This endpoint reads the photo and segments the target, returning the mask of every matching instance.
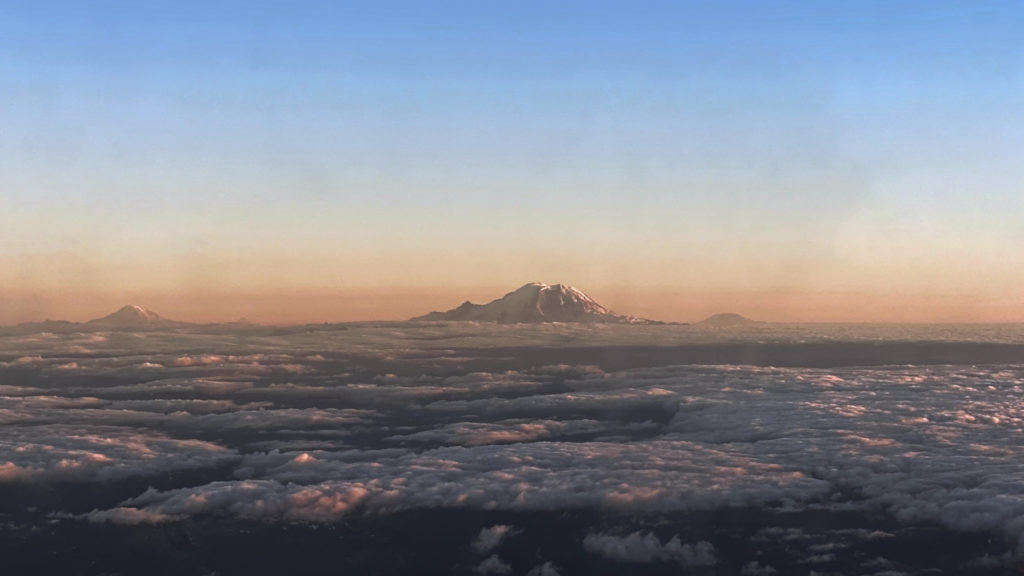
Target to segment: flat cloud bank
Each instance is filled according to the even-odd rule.
[[[355,327],[281,333],[161,330],[0,336],[0,552],[24,573],[42,565],[51,573],[75,573],[90,565],[112,573],[152,572],[145,558],[160,557],[179,574],[319,573],[246,559],[253,548],[276,547],[281,558],[317,557],[354,573],[551,574],[667,574],[682,567],[696,574],[916,573],[989,574],[1021,568],[1024,552],[1024,451],[1017,439],[1024,428],[1024,335],[1009,329],[931,333],[934,339],[913,341],[902,330],[880,339],[839,329],[801,343],[802,333],[758,325],[752,333],[705,336],[682,327],[545,325],[512,327],[471,324]],[[66,542],[89,542],[114,562]]]
[[[1015,344],[965,342],[843,342],[813,343],[746,343],[690,344],[671,346],[511,347],[456,349],[454,353],[480,363],[494,362],[505,370],[559,363],[593,365],[609,371],[655,366],[684,365],[736,365],[823,368],[861,366],[979,364],[1007,364],[1024,363],[1024,345]]]

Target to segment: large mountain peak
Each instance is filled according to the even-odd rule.
[[[125,326],[129,327],[146,326],[150,326],[158,324],[164,324],[172,322],[152,311],[137,305],[127,305],[104,317],[92,320],[88,323],[115,326]]]
[[[456,320],[507,323],[565,322],[618,323],[649,323],[650,321],[616,314],[603,306],[577,288],[568,285],[533,282],[524,285],[500,298],[483,305],[467,302],[456,308],[443,312],[433,312],[412,320]]]

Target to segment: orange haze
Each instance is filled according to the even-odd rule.
[[[125,304],[139,304],[171,319],[195,322],[223,322],[246,318],[254,322],[284,324],[374,320],[402,320],[434,310],[452,309],[467,299],[482,304],[518,286],[452,289],[424,288],[395,288],[306,289],[256,292],[202,291],[170,292],[142,291],[61,291],[0,294],[0,325],[47,319],[83,321],[105,315]],[[805,292],[797,290],[750,291],[578,286],[604,305],[619,313],[666,321],[693,322],[717,312],[737,312],[757,320],[796,322],[1024,322],[1024,296],[1010,300],[959,294],[942,295],[917,293],[875,294],[863,292]]]

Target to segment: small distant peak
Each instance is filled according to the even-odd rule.
[[[717,313],[697,323],[699,325],[713,327],[730,327],[757,324],[761,323],[736,313]]]

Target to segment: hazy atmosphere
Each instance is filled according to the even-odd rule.
[[[0,324],[56,318],[86,320],[133,301],[190,321],[250,320],[281,323],[406,318],[421,311],[494,298],[527,281],[562,281],[585,287],[613,310],[689,322],[726,308],[775,321],[1024,321],[1024,249],[1021,150],[1024,9],[1012,2],[923,1],[769,2],[373,2],[34,2],[6,5],[0,24],[0,268]]]

